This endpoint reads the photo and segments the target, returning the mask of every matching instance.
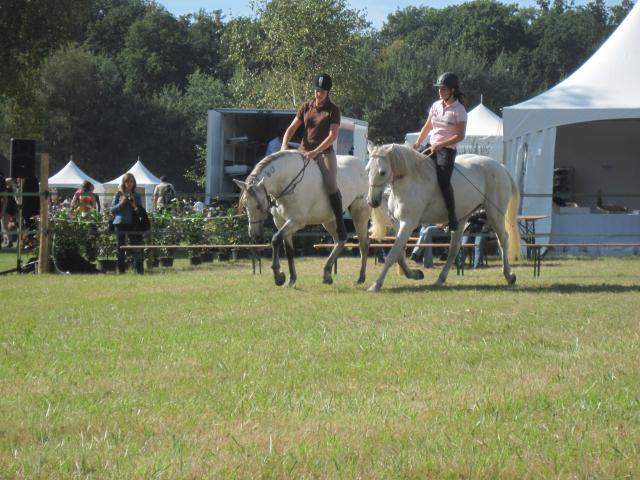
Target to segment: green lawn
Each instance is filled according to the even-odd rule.
[[[545,259],[541,278],[533,278],[531,264],[517,265],[518,283],[509,289],[496,265],[457,277],[454,271],[443,289],[430,288],[438,270],[426,271],[426,279],[416,283],[391,272],[380,294],[364,292],[381,268],[372,261],[366,286],[354,286],[358,261],[342,258],[334,286],[321,285],[320,259],[299,259],[297,289],[275,288],[266,260],[263,275],[252,276],[248,261],[188,268],[184,262],[166,272],[146,275],[43,276],[15,275],[0,277],[3,314],[0,329],[0,478],[417,478],[640,478],[640,257],[606,258]],[[0,254],[0,265],[16,263]]]

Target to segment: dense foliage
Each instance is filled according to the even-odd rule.
[[[346,0],[260,0],[254,3],[254,16],[226,19],[219,10],[176,17],[152,0],[43,0],[36,2],[5,0],[0,7],[0,151],[8,147],[10,137],[38,138],[40,149],[51,154],[54,172],[72,157],[89,175],[106,180],[130,166],[138,155],[156,173],[170,175],[180,188],[195,188],[202,169],[207,109],[227,106],[294,108],[310,94],[310,77],[322,69],[335,77],[333,97],[345,114],[369,121],[371,140],[399,141],[407,131],[419,129],[428,104],[436,98],[431,84],[441,71],[452,70],[460,74],[470,108],[479,103],[481,94],[486,105],[495,111],[541,92],[570,74],[602,44],[634,4],[629,0],[608,8],[602,0],[593,0],[582,7],[565,0],[539,0],[535,9],[489,0],[479,0],[445,8],[407,7],[389,15],[381,30],[371,28],[362,12],[351,8]]]

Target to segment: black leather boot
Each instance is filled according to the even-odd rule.
[[[449,225],[449,232],[455,232],[458,228],[458,223],[457,218],[455,212],[455,202],[453,193],[453,189],[449,186],[450,187],[443,192],[443,196],[446,207],[448,211]]]
[[[341,243],[342,242],[347,240],[347,234],[346,229],[343,218],[342,199],[340,191],[339,190],[332,194],[329,194],[329,198],[330,204],[335,216],[336,220],[338,239]]]

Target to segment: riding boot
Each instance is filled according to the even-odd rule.
[[[329,195],[330,204],[335,216],[338,236],[338,240],[342,243],[348,239],[346,229],[343,218],[342,201],[341,193],[338,189],[335,193]]]
[[[455,212],[455,202],[454,197],[453,190],[450,186],[449,188],[443,191],[443,196],[444,200],[448,213],[448,218],[449,230],[451,233],[455,232],[458,228],[458,221]]]

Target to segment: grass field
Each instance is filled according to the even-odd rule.
[[[508,289],[496,265],[457,277],[454,271],[443,289],[430,288],[437,271],[426,271],[426,280],[416,283],[391,272],[381,293],[371,294],[354,285],[358,261],[342,258],[334,286],[321,285],[320,259],[299,259],[297,289],[276,288],[266,264],[263,275],[253,276],[247,261],[190,268],[185,266],[148,276],[0,276],[3,313],[0,329],[0,478],[515,478],[640,478],[640,258],[545,259],[541,278],[533,278],[531,264],[516,266],[517,286]],[[366,287],[372,283],[381,266],[371,263]],[[0,266],[14,262],[0,254]]]

